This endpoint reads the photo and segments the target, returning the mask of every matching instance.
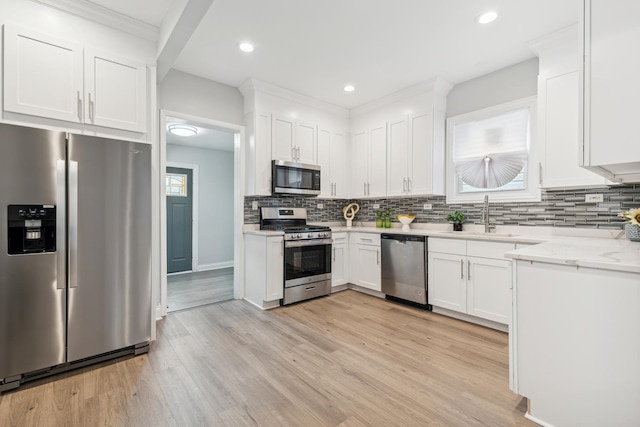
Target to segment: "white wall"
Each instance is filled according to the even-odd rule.
[[[243,106],[243,98],[237,88],[172,69],[163,80],[159,86],[159,108],[173,112],[235,124],[244,125]]]
[[[447,100],[447,117],[458,115],[523,98],[537,95],[538,58],[530,60],[513,65],[462,83],[455,85],[448,95]]]
[[[234,255],[233,225],[234,217],[234,152],[214,150],[167,144],[167,162],[174,162],[195,164],[199,165],[198,196],[198,270],[203,270],[218,267],[223,263],[231,264],[225,266],[232,266]],[[233,139],[233,134],[229,134],[229,138]]]

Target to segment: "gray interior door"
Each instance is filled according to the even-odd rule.
[[[192,217],[193,191],[192,170],[183,168],[167,167],[167,272],[172,273],[192,270]]]

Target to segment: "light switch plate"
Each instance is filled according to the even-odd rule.
[[[424,205],[423,203],[423,210],[431,210],[433,209],[432,204],[425,203]]]
[[[378,209],[380,208],[380,204],[376,203],[374,204],[373,205],[373,209]]]
[[[258,210],[258,201],[253,201],[252,204],[252,210]]]
[[[324,207],[323,203],[318,203],[317,206],[318,209],[323,209]]]
[[[585,202],[603,202],[603,195],[601,194],[586,194],[585,197]]]

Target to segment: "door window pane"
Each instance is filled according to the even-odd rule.
[[[188,193],[187,184],[187,175],[183,174],[167,173],[166,178],[166,195],[169,196],[183,197],[187,197]]]

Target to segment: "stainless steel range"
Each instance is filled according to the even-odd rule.
[[[308,225],[306,208],[273,208],[263,207],[261,210],[260,229],[280,231],[284,232],[284,297],[282,301],[282,306],[308,299],[329,294],[331,290],[331,231],[329,227],[322,226]]]

